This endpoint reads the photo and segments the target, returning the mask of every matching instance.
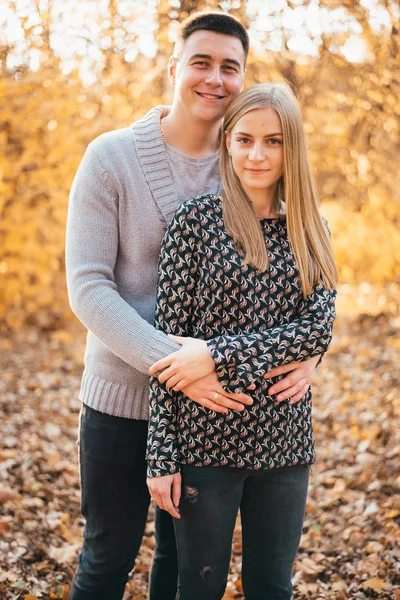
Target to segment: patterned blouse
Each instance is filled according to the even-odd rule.
[[[156,313],[156,327],[168,333],[205,339],[215,363],[220,383],[230,391],[245,391],[250,383],[256,383],[256,390],[250,393],[255,403],[241,412],[229,410],[227,414],[220,414],[199,405],[178,392],[170,391],[154,377],[150,378],[150,416],[147,455],[149,477],[153,477],[176,473],[182,463],[197,466],[228,466],[252,470],[276,468],[314,463],[315,458],[311,416],[311,391],[300,401],[292,406],[288,401],[279,403],[267,393],[272,381],[262,379],[265,372],[276,366],[296,361],[301,361],[326,352],[330,344],[335,313],[335,293],[318,284],[307,298],[303,298],[300,279],[289,243],[285,217],[260,220],[264,233],[270,264],[266,271],[259,273],[250,265],[245,264],[231,237],[224,228],[221,202],[218,197],[209,195],[188,201],[180,206],[164,237],[161,255]]]

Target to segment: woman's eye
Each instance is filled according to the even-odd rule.
[[[240,143],[246,144],[250,141],[249,138],[245,138],[244,137],[240,138],[237,138],[237,141]]]
[[[273,145],[278,145],[282,144],[282,140],[278,138],[271,138],[270,140],[269,138],[269,143],[271,143]]]

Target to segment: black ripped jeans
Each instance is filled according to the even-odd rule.
[[[182,465],[182,495],[180,506],[181,519],[174,521],[178,548],[179,568],[179,600],[219,600],[223,597],[228,577],[233,532],[239,508],[241,515],[243,546],[242,581],[246,600],[290,600],[292,596],[291,574],[301,535],[309,478],[309,466],[299,466],[267,471],[250,471],[225,467],[195,467]]]
[[[149,495],[146,483],[146,465],[145,456],[147,436],[147,422],[111,416],[83,405],[80,420],[80,465],[82,496],[82,511],[86,521],[83,547],[79,557],[79,564],[73,580],[69,600],[122,600],[125,586],[139,550],[145,526],[149,503]],[[177,584],[177,559],[172,516],[161,510],[156,519],[156,545],[150,582],[150,600],[175,600]]]

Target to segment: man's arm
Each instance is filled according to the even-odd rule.
[[[138,370],[147,373],[149,368],[154,362],[178,349],[179,345],[170,340],[162,331],[158,331],[144,319],[120,296],[114,277],[114,270],[118,251],[119,213],[118,201],[119,191],[117,182],[113,180],[100,160],[94,148],[90,144],[77,172],[71,191],[67,223],[66,258],[67,283],[71,308],[84,325],[113,353]]]

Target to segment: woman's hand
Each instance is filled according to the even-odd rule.
[[[228,413],[228,408],[240,411],[244,410],[244,405],[252,406],[253,402],[251,397],[243,393],[237,394],[228,393],[221,385],[215,371],[204,377],[197,380],[185,387],[182,391],[185,395],[195,402],[218,413]],[[248,389],[255,389],[254,384]]]
[[[160,509],[167,511],[176,519],[180,519],[179,509],[178,508],[181,496],[181,473],[174,473],[176,474],[159,477],[151,478],[148,477],[146,481],[151,497],[151,501],[158,505]]]
[[[193,338],[168,335],[171,339],[182,346],[179,350],[170,354],[152,365],[149,370],[149,375],[156,375],[161,383],[165,383],[167,387],[177,391],[181,390],[193,382],[213,372],[215,368],[214,362],[209,352],[205,341]],[[162,372],[157,376],[158,370]]]
[[[264,377],[266,379],[287,373],[289,374],[269,388],[268,393],[271,395],[278,394],[276,399],[279,403],[290,398],[290,405],[300,401],[307,392],[313,380],[316,368],[321,356],[319,355],[303,362],[297,362],[284,365],[275,368],[266,373]]]

